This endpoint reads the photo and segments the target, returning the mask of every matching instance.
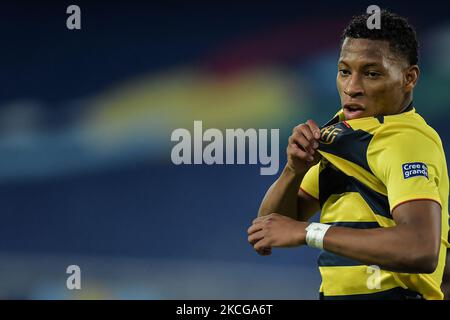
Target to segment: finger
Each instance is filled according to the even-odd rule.
[[[270,244],[270,240],[265,237],[263,238],[254,244],[254,249],[257,251],[263,251],[264,248],[268,248],[271,247]]]
[[[296,144],[303,150],[311,154],[312,156],[314,153],[313,142],[308,140],[304,135],[303,132],[297,132],[292,135],[293,141]]]
[[[264,238],[264,231],[260,230],[260,231],[254,233],[248,236],[248,242],[253,245],[257,242]]]
[[[247,233],[249,235],[250,235],[263,229],[263,228],[262,224],[258,223],[256,224],[254,224],[248,228]]]
[[[263,221],[269,218],[272,214],[268,214],[270,215],[261,216],[256,218],[252,221],[253,224],[262,222]]]
[[[311,147],[310,147],[313,151],[319,147],[319,144],[316,138],[315,138],[311,128],[307,125],[302,125],[300,128],[300,129],[304,136],[308,141],[309,142]]]
[[[293,149],[292,154],[296,156],[298,158],[307,162],[311,162],[314,160],[314,156],[311,155],[311,154],[304,151],[299,148],[297,147],[299,146],[292,147]]]
[[[304,123],[294,127],[292,134],[296,134],[296,133],[305,135],[305,137],[309,140],[315,139],[310,128],[309,129],[309,125],[305,123]]]
[[[319,147],[318,138],[317,140],[312,130],[309,126],[306,125],[302,127],[302,131],[305,137],[307,138],[311,145],[313,149],[317,149]],[[319,136],[320,138],[320,135]]]
[[[313,133],[311,129],[308,124],[304,124],[299,126],[297,131],[301,131],[301,133],[305,136],[307,140],[311,142],[315,140]]]
[[[310,128],[316,139],[320,139],[321,135],[320,129],[317,124],[314,120],[309,119],[306,123]]]
[[[288,154],[289,154],[299,159],[304,161],[308,161],[313,157],[310,153],[300,149],[298,145],[294,143],[293,143],[289,145],[287,150]]]
[[[313,161],[313,154],[312,154],[309,152],[303,150],[295,143],[291,143],[288,147],[288,153],[304,161]]]
[[[261,250],[256,252],[258,253],[258,254],[262,256],[266,256],[271,255],[272,251],[271,248],[264,248]]]
[[[287,152],[301,159],[306,161],[306,159],[311,155],[305,151],[301,148],[300,148],[298,144],[295,140],[294,138],[294,134],[289,137],[288,142]]]

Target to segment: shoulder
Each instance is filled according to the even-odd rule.
[[[417,151],[425,152],[427,150],[431,150],[435,151],[439,150],[443,152],[441,139],[436,131],[430,126],[426,122],[420,115],[414,112],[408,112],[410,113],[391,116],[385,116],[382,124],[375,130],[371,145],[372,150],[379,148],[396,153],[400,151],[405,152],[410,148],[414,148]]]
[[[439,175],[440,173],[445,172],[446,163],[444,151],[440,137],[434,129],[426,123],[420,115],[414,113],[407,116],[391,116],[385,117],[384,123],[377,129],[369,146],[367,155],[369,166],[374,173],[380,177],[386,177],[391,169],[400,170],[407,170],[409,167],[414,168],[418,166],[427,166]]]

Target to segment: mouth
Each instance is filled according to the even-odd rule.
[[[347,120],[354,119],[362,117],[363,114],[365,110],[364,106],[360,104],[350,103],[343,105],[343,110],[345,117]]]

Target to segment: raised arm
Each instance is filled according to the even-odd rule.
[[[308,119],[307,123],[298,126],[294,128],[292,134],[289,138],[287,149],[287,164],[279,177],[268,190],[262,201],[258,213],[258,217],[263,217],[275,212],[293,219],[307,221],[313,214],[319,210],[319,204],[317,200],[299,189],[299,187],[307,171],[315,164],[319,161],[320,157],[319,153],[315,151],[319,145],[318,141],[320,138],[320,130],[314,121]]]

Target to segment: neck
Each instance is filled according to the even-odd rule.
[[[402,107],[401,111],[398,113],[402,113],[404,112],[409,108],[412,106],[412,99],[411,101],[406,104],[406,105]]]
[[[411,105],[413,100],[412,95],[413,94],[408,94],[405,98],[403,104],[402,102],[401,108],[400,108],[398,113],[402,113],[403,112]]]

